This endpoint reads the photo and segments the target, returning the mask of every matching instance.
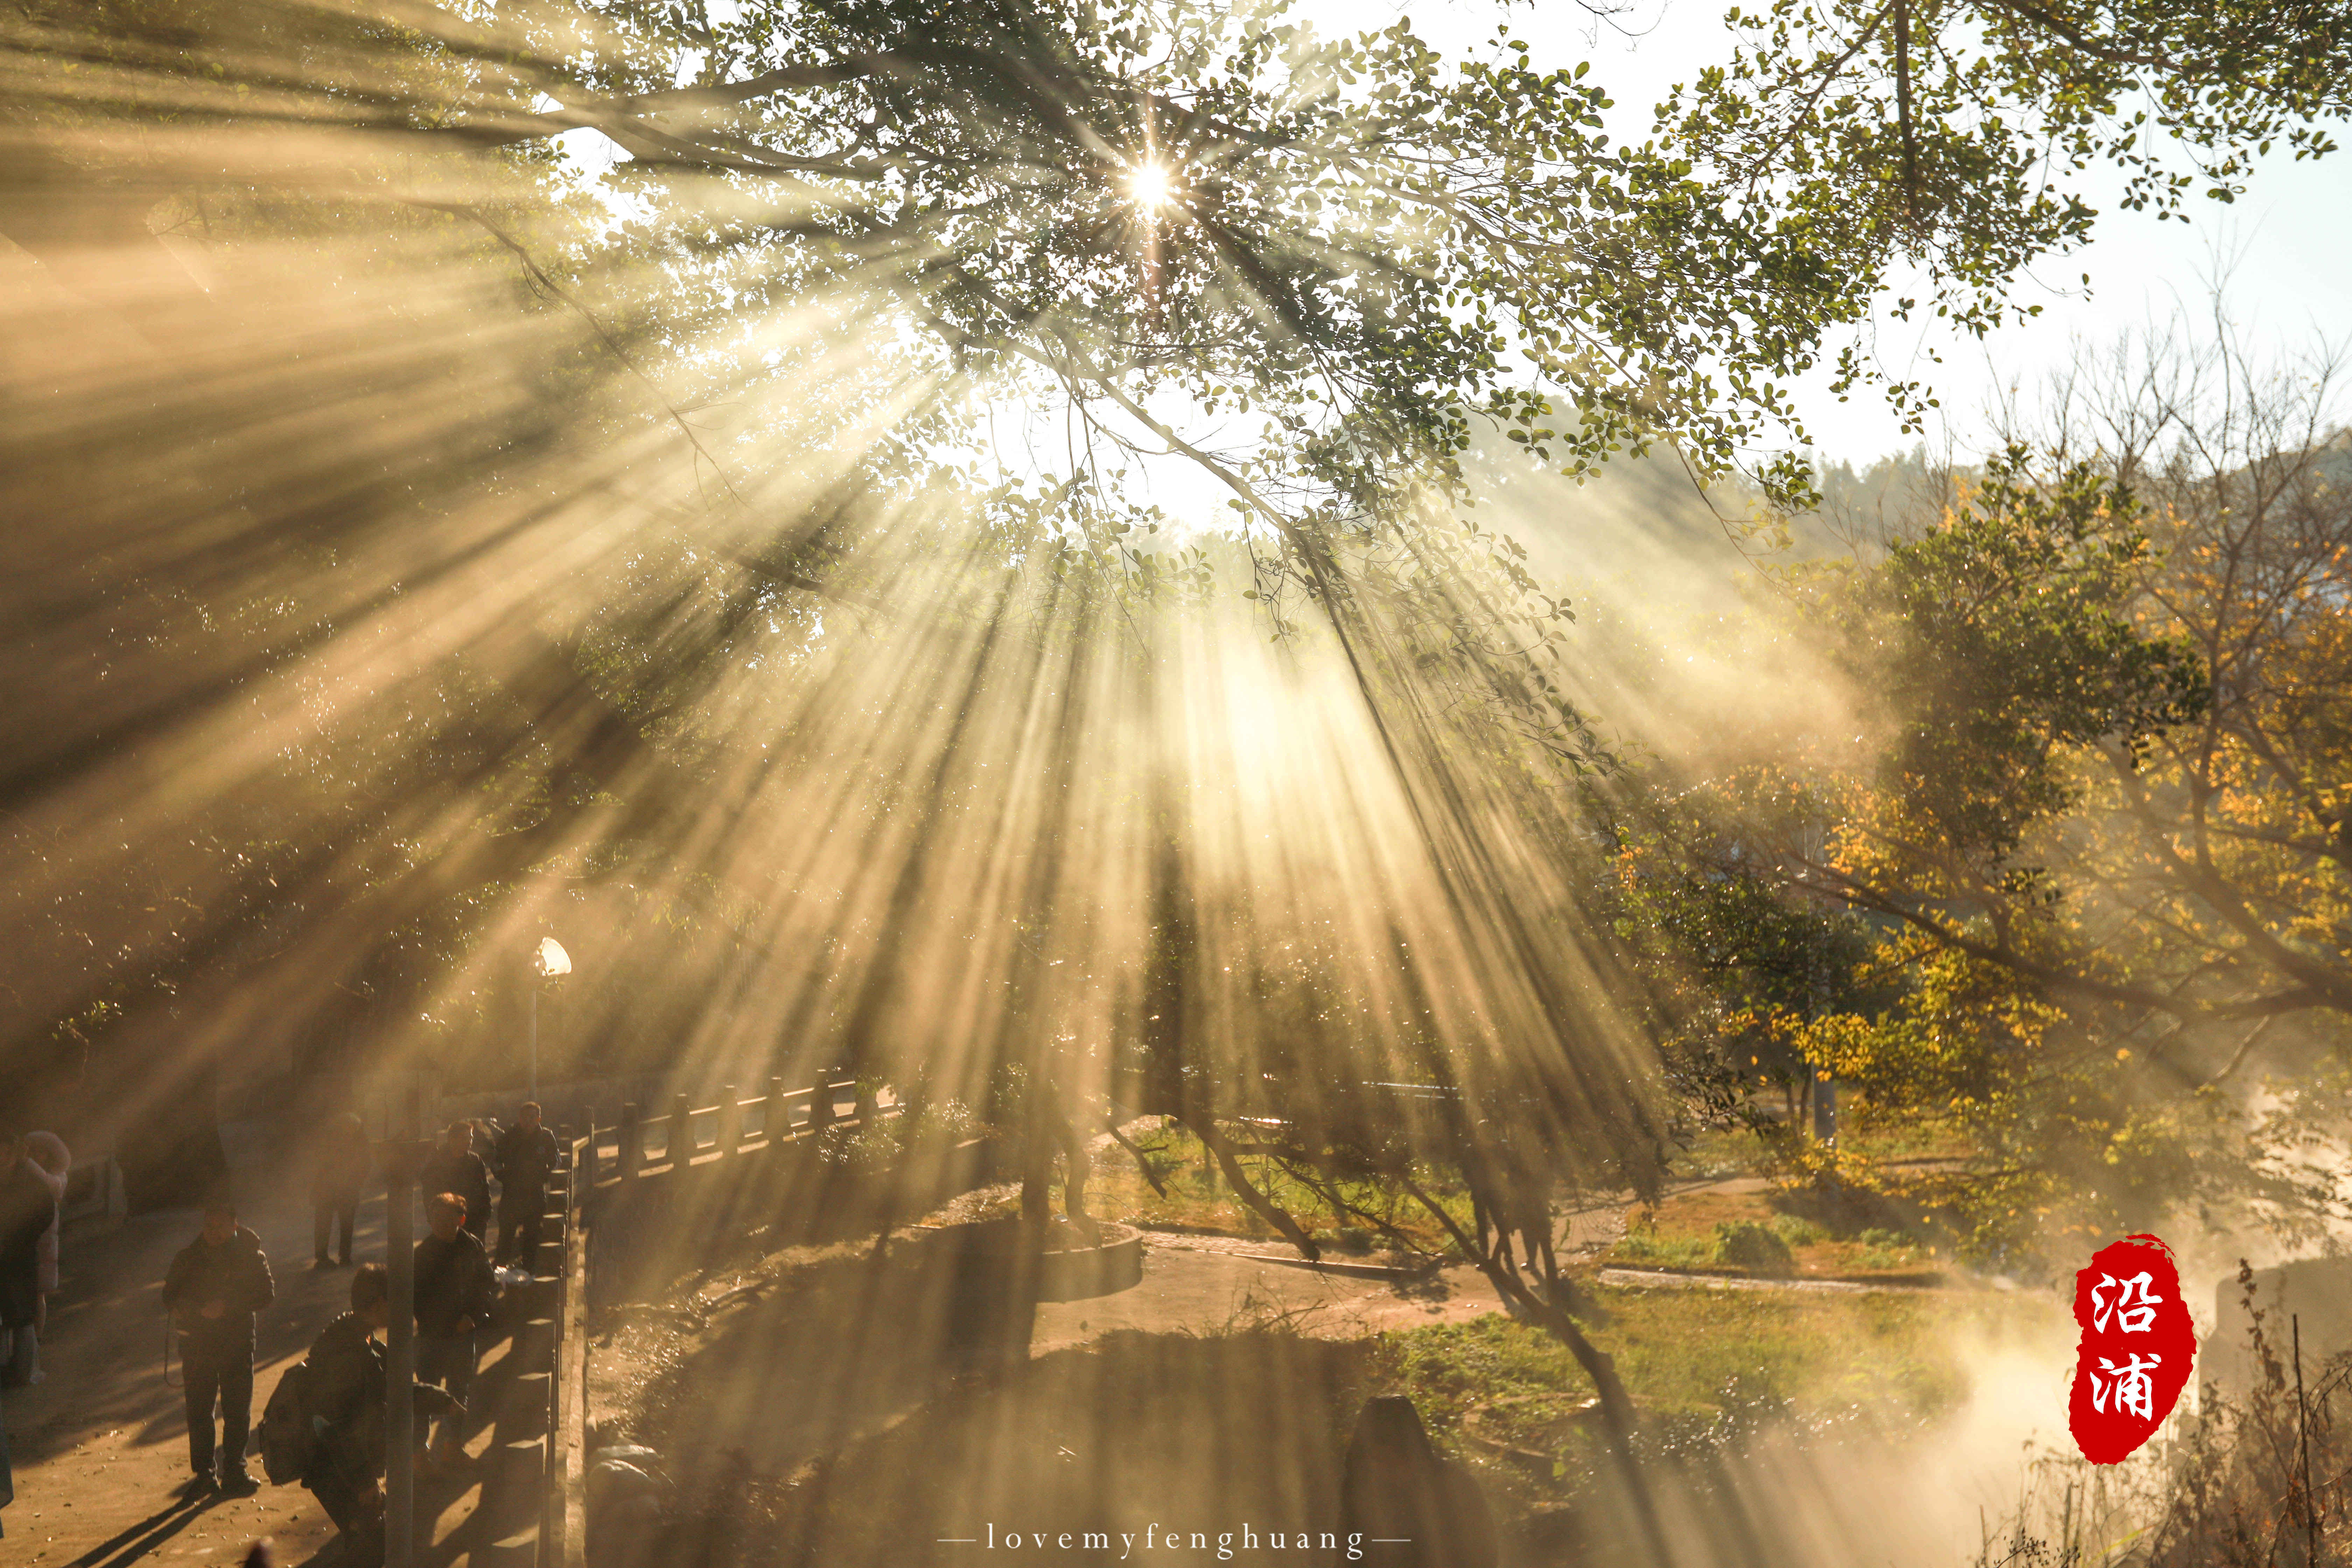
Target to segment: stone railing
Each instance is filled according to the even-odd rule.
[[[838,1106],[845,1092],[854,1101],[856,1086],[836,1068],[822,1075],[814,1086],[787,1089],[782,1079],[771,1079],[765,1095],[745,1100],[733,1084],[723,1087],[717,1103],[697,1108],[684,1093],[672,1096],[666,1113],[646,1117],[635,1103],[624,1104],[608,1163],[601,1132],[591,1138],[588,1189],[615,1180],[631,1180],[758,1149],[858,1121],[855,1113],[843,1117]]]
[[[552,1174],[531,1277],[509,1288],[505,1301],[510,1332],[505,1352],[477,1380],[475,1399],[492,1415],[494,1432],[484,1459],[480,1496],[471,1531],[471,1562],[478,1568],[580,1568],[584,1562],[584,1512],[585,1240],[581,1222],[582,1184],[575,1179],[593,1138],[574,1138],[566,1128],[557,1137],[562,1167]]]
[[[584,1568],[586,1520],[587,1301],[584,1211],[587,1182],[567,1184],[553,1395],[545,1508],[542,1519],[541,1563],[547,1568]],[[570,1171],[583,1173],[593,1169],[595,1141],[593,1128],[587,1136],[567,1141]]]
[[[588,1363],[587,1313],[590,1303],[661,1286],[670,1265],[689,1263],[712,1237],[764,1235],[773,1245],[914,1217],[937,1201],[995,1179],[993,1141],[981,1136],[940,1144],[877,1167],[827,1148],[821,1134],[898,1115],[905,1109],[887,1092],[866,1094],[837,1068],[798,1089],[771,1079],[763,1094],[747,1099],[730,1085],[709,1104],[676,1093],[658,1115],[625,1102],[617,1126],[561,1135],[571,1163],[560,1198],[562,1226],[542,1247],[531,1310],[550,1319],[543,1334],[533,1334],[526,1376],[551,1372],[544,1445],[509,1462],[541,1480],[541,1501],[528,1530],[520,1523],[478,1563],[532,1563],[537,1568],[584,1568],[589,1524],[585,1505]]]

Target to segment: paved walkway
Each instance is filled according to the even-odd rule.
[[[1128,1290],[1088,1300],[1039,1305],[1032,1350],[1036,1355],[1078,1344],[1116,1330],[1209,1333],[1279,1321],[1316,1337],[1352,1339],[1443,1321],[1459,1321],[1504,1310],[1503,1305],[1479,1270],[1466,1267],[1446,1268],[1412,1280],[1377,1280],[1271,1261],[1203,1242],[1224,1239],[1147,1235],[1141,1282]],[[1236,1242],[1235,1246],[1265,1250],[1265,1242]]]
[[[1737,1276],[1668,1269],[1608,1267],[1598,1270],[1597,1279],[1604,1285],[1632,1289],[1698,1289],[1843,1294],[1869,1293],[1949,1293],[1958,1287],[1914,1279],[1848,1279],[1790,1277]]]
[[[200,1216],[190,1209],[138,1216],[116,1230],[65,1237],[59,1292],[52,1298],[42,1384],[5,1395],[16,1500],[0,1517],[7,1531],[0,1562],[53,1568],[118,1568],[138,1561],[236,1562],[255,1538],[272,1537],[283,1564],[304,1563],[334,1532],[309,1492],[298,1486],[271,1486],[250,1461],[261,1490],[247,1499],[209,1497],[191,1504],[175,1494],[189,1474],[183,1395],[164,1383],[161,1281],[172,1258],[199,1229]],[[312,1268],[308,1200],[269,1199],[247,1184],[239,1217],[259,1236],[276,1278],[278,1300],[260,1316],[253,1411],[256,1422],[284,1368],[300,1358],[317,1331],[347,1306],[352,1270]],[[362,1205],[357,1261],[383,1259],[383,1199]]]
[[[44,1568],[124,1568],[134,1563],[236,1563],[255,1539],[271,1538],[280,1563],[294,1568],[312,1561],[335,1532],[310,1493],[298,1485],[270,1485],[256,1455],[248,1463],[260,1489],[252,1497],[183,1500],[177,1493],[189,1474],[183,1394],[164,1381],[161,1283],[170,1259],[199,1229],[200,1215],[185,1210],[141,1216],[112,1231],[68,1235],[63,1250],[60,1290],[52,1300],[42,1384],[7,1393],[1,1407],[12,1449],[16,1501],[1,1513],[0,1563]],[[260,1316],[252,1415],[256,1424],[284,1369],[300,1359],[320,1330],[348,1307],[352,1268],[313,1268],[308,1198],[266,1196],[257,1171],[239,1173],[240,1220],[258,1234],[277,1283],[277,1301]],[[478,1487],[460,1475],[419,1482],[421,1562],[445,1568],[460,1553]],[[354,1263],[383,1260],[383,1200],[378,1195],[361,1205]],[[488,1388],[502,1349],[487,1340],[478,1397]],[[478,1456],[492,1437],[488,1426],[477,1424],[467,1450]]]

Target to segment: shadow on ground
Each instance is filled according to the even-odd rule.
[[[1272,1331],[1209,1337],[1120,1332],[988,1374],[894,1374],[908,1337],[878,1321],[876,1333],[851,1346],[802,1411],[760,1394],[761,1367],[742,1360],[748,1342],[713,1344],[713,1363],[680,1367],[680,1383],[696,1385],[722,1365],[740,1395],[678,1406],[657,1437],[700,1451],[680,1472],[695,1478],[673,1531],[643,1560],[678,1564],[823,1564],[824,1568],[906,1568],[909,1564],[974,1564],[992,1559],[1010,1531],[1069,1562],[1137,1561],[1144,1541],[1179,1532],[1186,1563],[1232,1556],[1259,1563],[1278,1533],[1288,1563],[1345,1561],[1338,1510],[1341,1455],[1368,1389],[1368,1347]],[[835,1446],[825,1440],[853,1423],[868,1429]]]

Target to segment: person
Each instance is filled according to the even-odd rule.
[[[48,1131],[37,1131],[26,1137],[26,1151],[29,1161],[50,1189],[59,1209],[39,1243],[37,1292],[35,1325],[37,1336],[47,1338],[47,1300],[58,1289],[62,1209],[72,1163],[69,1152],[60,1138]]]
[[[501,1184],[497,1261],[501,1265],[519,1260],[528,1268],[535,1262],[550,1178],[558,1162],[558,1150],[552,1133],[541,1124],[541,1108],[534,1101],[521,1105],[517,1123],[499,1138],[495,1147],[497,1173]]]
[[[256,1489],[246,1469],[245,1452],[250,1420],[257,1313],[274,1300],[274,1279],[257,1235],[238,1223],[234,1200],[217,1193],[205,1202],[201,1234],[173,1258],[163,1284],[163,1301],[177,1326],[188,1426],[192,1493],[215,1486],[232,1495],[248,1495]],[[220,1417],[220,1442],[215,1470],[214,1412],[217,1401]]]
[[[328,1268],[334,1222],[340,1221],[340,1262],[343,1267],[352,1264],[352,1234],[358,1203],[373,1168],[373,1154],[360,1117],[347,1110],[331,1117],[314,1155],[311,1181],[313,1211],[314,1268]]]
[[[382,1264],[362,1265],[352,1276],[349,1310],[330,1322],[314,1340],[306,1357],[312,1370],[308,1403],[317,1437],[300,1479],[337,1528],[343,1551],[337,1568],[378,1568],[383,1553],[383,1494],[378,1479],[385,1460],[385,1403],[389,1385],[383,1349],[374,1337],[390,1324],[389,1275]],[[443,1390],[416,1385],[414,1398],[420,1417],[454,1409],[457,1403]]]
[[[464,1228],[478,1242],[486,1243],[485,1233],[490,1211],[489,1172],[480,1157],[472,1152],[474,1131],[471,1122],[460,1120],[447,1125],[443,1144],[424,1163],[419,1173],[419,1190],[429,1201],[434,1194],[452,1192],[466,1202]]]
[[[463,1226],[468,1209],[464,1196],[446,1191],[436,1194],[428,1203],[429,1235],[415,1245],[414,1255],[414,1290],[416,1328],[416,1376],[419,1383],[439,1384],[461,1406],[468,1397],[476,1363],[478,1329],[488,1320],[496,1288],[488,1258],[478,1237]],[[454,1461],[460,1435],[458,1420],[444,1417],[429,1451],[436,1464]]]
[[[57,1219],[57,1199],[49,1185],[26,1155],[25,1140],[12,1129],[0,1129],[0,1386],[24,1386],[40,1381],[37,1330],[40,1240]]]

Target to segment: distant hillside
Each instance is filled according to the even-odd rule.
[[[1674,455],[1620,459],[1580,485],[1533,462],[1498,439],[1472,452],[1468,460],[1481,522],[1510,534],[1527,549],[1532,574],[1575,605],[1573,690],[1621,744],[1700,766],[1727,765],[1846,720],[1849,710],[1834,675],[1790,634],[1763,564],[1873,552],[1890,533],[1931,515],[1946,491],[1948,476],[1921,451],[1872,465],[1862,472],[1842,464],[1823,473],[1824,509],[1795,521],[1785,551],[1744,532],[1754,496],[1741,486],[1700,492]]]
[[[1737,571],[1757,558],[1782,562],[1843,555],[1874,547],[1891,533],[1929,517],[1947,495],[1952,470],[1931,461],[1924,447],[1874,462],[1858,472],[1850,462],[1825,468],[1820,478],[1826,502],[1821,511],[1795,521],[1789,550],[1775,552],[1763,542],[1737,537],[1755,504],[1753,490],[1736,482],[1702,493],[1673,453],[1617,459],[1580,484],[1532,462],[1508,442],[1492,441],[1475,447],[1466,461],[1486,521],[1505,529],[1528,548],[1538,576],[1566,583],[1645,579],[1668,565],[1679,575],[1696,566]]]

